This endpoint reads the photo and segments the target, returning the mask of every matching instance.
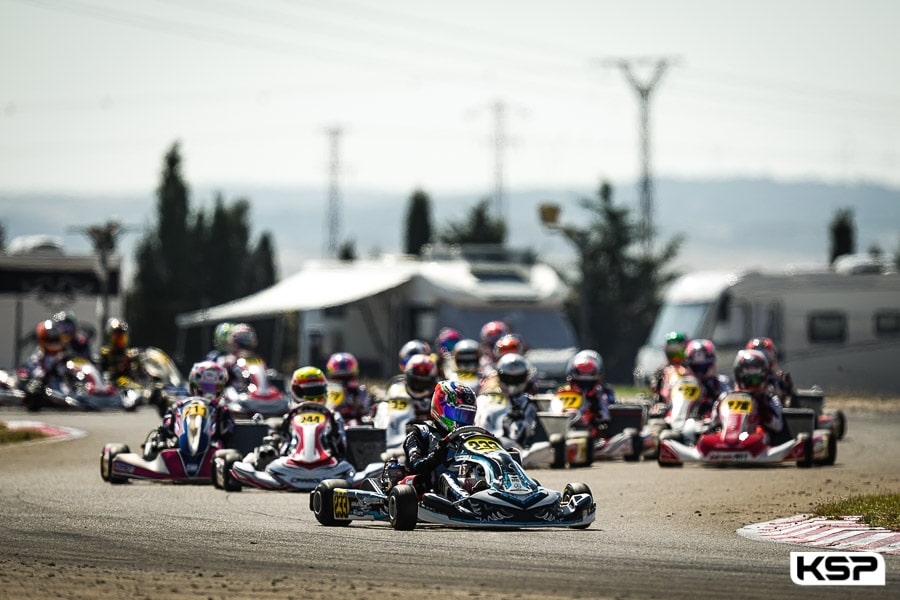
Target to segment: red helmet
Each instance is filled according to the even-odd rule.
[[[414,339],[405,343],[401,348],[398,354],[400,370],[405,371],[406,365],[412,356],[419,354],[423,354],[427,355],[431,353],[431,349],[428,343],[419,339]]]
[[[496,320],[485,323],[481,329],[480,336],[482,345],[489,350],[492,350],[495,343],[503,336],[510,332],[507,326],[503,321]]]
[[[706,378],[716,375],[716,352],[713,343],[707,339],[695,339],[688,343],[686,349],[686,361],[687,365],[698,378]]]
[[[495,359],[499,359],[502,356],[509,354],[514,354],[525,355],[525,346],[521,337],[513,333],[505,335],[498,339],[493,348],[493,352]]]
[[[775,346],[773,342],[770,338],[764,337],[762,338],[753,338],[749,340],[746,346],[746,349],[751,350],[758,350],[764,354],[768,360],[770,369],[774,369],[777,363]]]
[[[61,352],[63,348],[63,342],[60,330],[57,328],[52,320],[49,319],[39,322],[36,328],[36,334],[38,345],[42,348],[45,353],[54,354]]]
[[[736,356],[733,368],[735,384],[739,390],[754,392],[764,389],[767,385],[769,373],[770,373],[768,359],[761,351],[744,349],[739,351]]]
[[[353,354],[345,352],[339,352],[331,355],[326,364],[326,372],[329,379],[342,381],[353,380],[359,377],[359,367],[358,362]]]
[[[602,380],[603,374],[603,361],[599,354],[592,350],[582,350],[574,355],[567,366],[567,379],[573,382],[581,388],[591,388],[596,385]]]
[[[418,399],[427,397],[432,391],[437,382],[438,374],[437,366],[434,360],[430,355],[422,354],[416,354],[409,359],[404,370],[404,377],[407,390],[411,397]]]
[[[474,423],[476,411],[476,401],[475,394],[472,389],[455,381],[445,380],[435,386],[431,402],[430,416],[436,427],[446,433],[453,431],[457,427],[470,425]]]

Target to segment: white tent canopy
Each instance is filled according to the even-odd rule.
[[[268,288],[254,294],[227,303],[177,316],[176,321],[180,328],[196,326],[231,320],[247,320],[275,316],[290,312],[324,308],[346,304],[395,288],[409,281],[421,269],[418,262],[393,258],[381,260],[360,260],[349,262],[326,262],[310,261],[297,273]]]

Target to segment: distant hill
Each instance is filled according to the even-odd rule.
[[[836,185],[812,182],[783,182],[768,180],[722,180],[718,181],[659,179],[654,183],[654,223],[660,240],[683,234],[686,239],[675,265],[684,270],[704,268],[782,268],[787,265],[825,265],[829,251],[829,224],[838,209],[852,208],[857,228],[857,251],[866,252],[874,243],[892,255],[900,249],[900,190],[871,184]],[[274,236],[282,277],[297,270],[304,259],[323,257],[328,241],[326,224],[327,190],[312,188],[276,188],[233,186],[216,189],[192,187],[192,206],[209,206],[219,190],[228,201],[241,197],[250,198],[253,235],[269,230]],[[70,227],[104,222],[113,217],[127,224],[145,227],[155,218],[156,200],[152,191],[130,196],[69,196],[58,194],[12,194],[0,192],[0,219],[6,227],[7,241],[17,236],[42,233],[63,237],[68,253],[89,252],[90,246],[82,235],[69,231]],[[578,227],[586,226],[587,213],[580,207],[578,199],[596,194],[592,189],[533,189],[510,191],[505,202],[510,246],[534,248],[547,261],[562,267],[571,262],[573,248],[559,235],[543,230],[538,218],[538,204],[552,200],[562,207],[561,222]],[[358,254],[400,252],[408,200],[413,190],[400,193],[347,189],[342,190],[341,240],[353,239]],[[434,227],[440,228],[466,217],[470,208],[488,193],[446,195],[425,190],[431,195]],[[638,191],[634,183],[614,184],[614,200],[632,209],[637,217]],[[129,277],[134,248],[140,233],[123,235],[119,248],[126,261],[124,276]]]

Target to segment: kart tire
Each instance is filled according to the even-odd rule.
[[[350,487],[349,483],[345,480],[341,479],[326,479],[319,483],[309,495],[310,508],[319,523],[325,526],[348,526],[352,521],[348,519],[336,519],[334,515],[334,493],[335,489],[345,489]]]
[[[228,449],[221,449],[214,452],[213,463],[212,482],[215,489],[224,489],[222,483],[222,479],[218,469],[216,467],[216,459],[224,461],[225,457],[230,450]]]
[[[127,478],[112,474],[112,462],[117,455],[131,452],[126,444],[106,444],[102,451],[100,464],[101,478],[111,484],[122,484],[128,482]]]
[[[400,484],[390,490],[387,501],[387,509],[391,526],[396,530],[400,530],[409,531],[414,529],[418,520],[418,495],[413,485]]]
[[[835,436],[837,440],[841,440],[844,438],[846,431],[846,419],[844,414],[841,410],[837,410],[833,412],[834,424],[835,422],[834,428]]]
[[[242,460],[242,456],[237,452],[233,450],[228,450],[223,457],[223,465],[221,485],[223,490],[230,492],[239,492],[243,489],[241,483],[237,481],[231,471],[233,464]]]
[[[828,456],[822,460],[816,461],[816,465],[827,466],[832,466],[835,464],[837,451],[837,435],[833,433],[828,436],[827,448]]]
[[[804,441],[804,456],[801,460],[797,461],[798,468],[809,468],[813,466],[814,462],[814,444],[812,435],[808,435]]]
[[[573,482],[567,484],[564,489],[561,501],[562,504],[567,504],[574,495],[583,494],[587,494],[592,495],[592,492],[587,484],[580,482]],[[581,524],[572,526],[573,529],[585,529],[589,527],[591,523]]]
[[[632,449],[632,453],[623,457],[626,462],[636,462],[640,461],[643,450],[643,441],[639,432],[635,432],[631,437]]]

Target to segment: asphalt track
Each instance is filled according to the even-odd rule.
[[[531,471],[546,486],[560,489],[569,481],[585,481],[595,494],[599,519],[587,530],[488,531],[422,526],[411,532],[395,532],[386,525],[357,522],[345,528],[322,528],[308,510],[308,495],[250,490],[230,494],[208,487],[141,482],[112,487],[99,478],[99,455],[104,442],[127,442],[134,450],[157,420],[153,412],[89,414],[43,412],[36,416],[42,421],[85,430],[83,438],[0,447],[0,597],[11,600],[22,598],[303,598],[599,598],[900,598],[900,555],[886,556],[886,587],[808,587],[792,584],[789,571],[790,551],[817,549],[748,539],[735,533],[746,525],[804,513],[816,504],[851,494],[900,492],[900,406],[888,410],[881,405],[846,405],[849,427],[835,466],[800,470],[792,465],[757,468],[702,468],[661,469],[653,462],[607,462],[584,469]],[[4,408],[0,420],[34,419],[36,415]]]

